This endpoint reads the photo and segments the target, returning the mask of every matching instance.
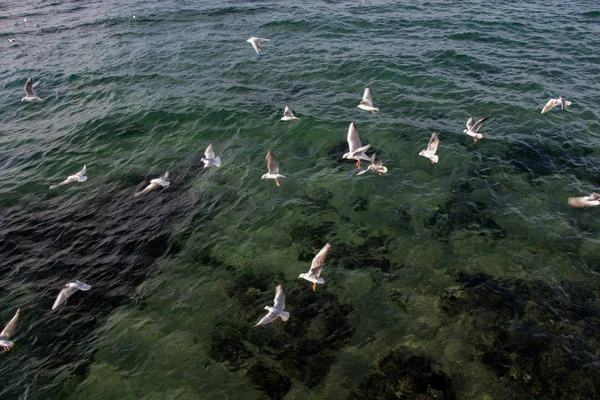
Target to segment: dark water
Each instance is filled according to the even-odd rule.
[[[600,95],[600,7],[593,1],[471,2],[307,1],[303,2],[113,1],[8,1],[0,3],[0,255],[0,323],[7,322],[19,306],[22,312],[12,351],[0,355],[0,399],[209,399],[537,398],[593,399],[600,393],[599,210],[568,209],[566,198],[590,193],[600,186],[598,102]],[[353,163],[341,161],[349,122],[355,121],[363,142],[370,143],[390,171],[383,178],[373,174],[357,177]],[[335,246],[323,276],[328,282],[313,294],[308,283],[297,279],[326,241]],[[253,329],[279,283],[285,287],[291,320]],[[78,278],[94,287],[89,293],[77,293],[56,313],[49,310],[62,284]],[[259,178],[266,170],[264,155],[272,148],[286,176],[281,187]],[[134,199],[133,193],[168,169],[172,187]],[[461,133],[468,118],[491,115],[477,144]],[[418,156],[435,129],[441,133],[438,165]],[[40,80],[40,104],[19,103],[27,76]],[[49,191],[47,187],[78,171],[86,163],[89,181]],[[539,114],[546,101],[561,94],[574,102],[569,110]],[[210,142],[223,160],[222,168],[202,169],[201,154]],[[375,115],[355,108],[368,85],[380,112]],[[270,38],[259,58],[245,40],[251,36]],[[286,104],[302,119],[297,125],[278,121]]]

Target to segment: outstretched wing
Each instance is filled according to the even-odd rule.
[[[135,193],[133,197],[137,197],[150,191],[153,190],[159,186],[161,186],[157,183],[152,182],[145,188],[141,191]]]
[[[472,117],[471,116],[468,120],[466,125],[468,130],[472,130],[473,124],[474,126],[474,121]]]
[[[204,153],[205,158],[208,159],[214,159],[215,157],[215,155],[212,144],[209,144]]]
[[[371,164],[377,169],[382,168],[383,166],[381,159],[374,153],[371,158]]]
[[[38,84],[34,85],[31,76],[26,82],[24,89],[27,97],[36,97],[36,93],[35,88],[37,85]]]
[[[312,260],[311,268],[309,272],[311,275],[315,275],[319,277],[325,265],[325,261],[327,256],[331,250],[332,247],[330,243],[327,243]]]
[[[267,165],[268,171],[271,174],[278,174],[279,172],[279,166],[278,162],[275,157],[274,153],[270,150],[269,150],[266,156]]]
[[[550,99],[546,104],[542,110],[541,112],[542,114],[547,112],[549,111],[556,106],[561,104],[561,103],[560,99]]]
[[[276,293],[274,299],[274,308],[279,309],[277,310],[283,311],[285,306],[285,293],[284,293],[281,285],[276,286]]]
[[[427,148],[427,151],[432,152],[430,153],[435,154],[438,148],[439,144],[439,133],[435,132],[434,132],[431,137]]]
[[[66,286],[61,290],[54,303],[52,307],[52,311],[53,310],[57,308],[65,302],[70,296],[80,289],[77,287]]]
[[[12,335],[16,327],[20,314],[20,309],[18,309],[13,317],[6,325],[0,334],[0,337],[3,337],[7,339]]]
[[[294,118],[294,116],[291,109],[287,106],[286,105],[284,112],[284,117],[293,118]]]
[[[360,139],[354,122],[352,122],[349,127],[347,138],[349,149],[350,152],[354,152],[361,147],[362,147]]]
[[[83,169],[77,173],[76,172],[76,176],[79,176],[80,177],[86,174],[86,165],[84,165]]]
[[[490,118],[490,116],[487,116],[477,121],[472,127],[472,132],[473,130],[476,134],[488,118]]]
[[[269,311],[255,326],[258,326],[267,324],[272,322],[276,319],[278,315],[277,312],[273,311]]]
[[[362,99],[362,103],[364,104],[372,107],[373,105],[371,93],[369,87],[365,88]]]

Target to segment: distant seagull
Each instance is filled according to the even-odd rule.
[[[385,166],[383,166],[381,159],[374,153],[370,159],[371,163],[366,170],[360,172],[356,175],[361,175],[370,171],[374,171],[378,173],[380,177],[381,176],[389,171],[388,170]]]
[[[580,208],[587,207],[591,207],[600,205],[600,194],[595,192],[590,195],[582,197],[572,197],[568,199],[568,204],[571,206]]]
[[[67,184],[73,182],[83,182],[87,180],[86,171],[86,165],[84,165],[83,169],[75,174],[76,175],[71,175],[67,177],[68,178],[58,184],[50,186],[49,189],[53,189],[59,186]]]
[[[358,106],[357,107],[364,110],[370,111],[374,114],[380,109],[373,107],[373,103],[372,98],[370,91],[371,90],[367,87],[364,91],[362,100]]]
[[[564,110],[568,108],[572,103],[571,101],[565,99],[565,98],[561,96],[557,99],[550,99],[546,104],[541,112],[543,114],[549,111],[553,108],[559,105],[560,105],[562,110]]]
[[[169,178],[169,172],[167,171],[162,177],[153,179],[150,182],[148,186],[141,191],[134,194],[134,198],[139,196],[155,189],[161,186],[166,190],[167,190],[170,184],[171,183],[166,180]]]
[[[24,18],[24,22],[26,23],[27,22],[27,18]]]
[[[347,138],[348,146],[349,144],[349,152],[345,153],[342,157],[342,159],[350,159],[357,160],[356,166],[360,170],[361,160],[365,160],[369,161],[371,159],[365,153],[370,147],[370,145],[362,146],[356,127],[354,122],[352,122],[349,127]]]
[[[280,119],[283,121],[289,121],[291,120],[295,122],[299,121],[299,118],[295,117],[291,110],[287,105],[284,110],[284,116]]]
[[[9,38],[7,39],[9,43],[14,43],[15,41],[15,39],[13,38]]]
[[[310,270],[306,273],[301,273],[298,278],[304,279],[313,283],[312,289],[316,292],[316,285],[325,283],[324,279],[320,277],[322,271],[325,265],[325,260],[330,251],[332,247],[328,242],[318,253],[313,259]]]
[[[39,25],[38,24],[34,24],[34,27],[39,27]]]
[[[478,120],[475,124],[472,117],[468,119],[466,126],[468,127],[463,132],[472,137],[473,137],[475,143],[479,139],[483,138],[482,134],[478,133],[480,128],[481,128],[484,123],[490,116],[488,116]]]
[[[265,306],[264,309],[269,311],[255,326],[265,325],[272,322],[278,318],[279,316],[284,322],[288,320],[289,316],[289,312],[284,311],[285,301],[285,295],[281,285],[276,286],[276,292],[274,300],[274,306]]]
[[[430,159],[432,164],[433,164],[437,163],[439,158],[438,157],[438,156],[434,154],[436,153],[439,145],[439,133],[435,132],[431,135],[431,136],[427,149],[420,152],[419,155],[422,156],[426,157]]]
[[[5,351],[9,350],[14,346],[14,342],[9,340],[9,339],[13,334],[15,330],[20,314],[20,309],[18,309],[13,317],[6,325],[0,334],[0,347],[3,347]]]
[[[54,310],[64,303],[69,297],[79,290],[84,291],[89,291],[91,288],[91,286],[84,283],[76,280],[75,282],[68,282],[65,286],[60,292],[55,301],[51,309]]]
[[[21,101],[36,102],[41,102],[42,100],[41,98],[37,97],[36,90],[36,89],[39,84],[39,82],[33,83],[31,76],[27,81],[24,88],[26,95],[27,96],[23,97]]]
[[[247,38],[247,42],[251,44],[256,52],[256,53],[260,55],[262,51],[261,43],[270,41],[270,39],[252,37],[248,39]]]
[[[220,157],[216,156],[215,155],[212,144],[209,144],[204,153],[205,157],[200,160],[204,162],[204,168],[207,168],[213,166],[220,167],[221,163],[221,161]]]
[[[267,165],[268,169],[268,173],[264,174],[260,179],[275,179],[277,186],[281,186],[279,182],[278,183],[278,178],[285,178],[284,175],[279,174],[279,166],[278,162],[275,157],[274,153],[270,149],[266,156]]]
[[[137,17],[134,15],[131,17],[134,19]]]

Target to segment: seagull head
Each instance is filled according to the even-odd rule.
[[[269,173],[265,173],[267,174],[262,175],[261,180],[268,179],[269,177]]]
[[[348,152],[349,153],[345,153],[342,157],[342,159],[351,159],[352,155],[352,153]]]

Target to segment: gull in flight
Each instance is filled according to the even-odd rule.
[[[291,120],[295,122],[299,121],[299,118],[295,117],[291,109],[287,106],[286,106],[284,111],[284,115],[281,119],[281,121],[289,121]]]
[[[13,38],[9,38],[7,39],[9,43],[11,43],[15,42],[15,39]]]
[[[63,181],[55,185],[50,186],[49,189],[53,189],[59,186],[67,184],[73,182],[83,182],[87,180],[86,171],[86,165],[84,165],[83,169],[75,174],[76,175],[71,175],[69,176]]]
[[[374,114],[380,109],[373,107],[373,103],[372,98],[370,91],[371,90],[367,87],[364,91],[362,100],[358,106],[357,107],[364,110],[370,111]]]
[[[561,96],[557,99],[550,99],[546,104],[542,110],[541,113],[543,114],[549,111],[553,108],[559,105],[560,105],[562,110],[564,110],[568,108],[572,103],[572,102],[568,100]]]
[[[220,167],[221,165],[221,161],[220,157],[216,156],[215,155],[212,144],[209,144],[204,153],[204,157],[200,160],[204,162],[204,168],[207,168],[213,166]]]
[[[357,160],[356,166],[360,170],[361,160],[365,160],[369,161],[371,159],[364,153],[370,148],[370,144],[362,147],[358,133],[354,122],[352,122],[349,127],[347,138],[347,140],[349,147],[349,152],[345,153],[342,157],[342,159],[350,159]]]
[[[488,116],[478,120],[475,124],[472,117],[468,119],[466,126],[468,127],[463,132],[472,137],[473,137],[475,143],[479,139],[483,138],[482,134],[478,133],[480,128],[481,128],[484,123],[490,116]]]
[[[591,207],[600,205],[600,194],[595,192],[588,196],[578,197],[572,197],[568,199],[568,204],[571,206],[580,208],[585,207]]]
[[[36,89],[39,84],[39,82],[33,83],[31,76],[27,81],[24,87],[24,88],[26,95],[27,96],[23,97],[21,101],[36,102],[41,102],[42,100],[41,98],[37,97],[36,90]]]
[[[169,173],[167,170],[164,175],[162,177],[153,179],[150,182],[148,186],[141,191],[135,193],[133,197],[137,197],[155,189],[161,186],[166,190],[167,190],[170,184],[171,183],[166,180],[169,178]]]
[[[262,51],[262,48],[261,43],[270,41],[270,39],[252,37],[248,39],[247,38],[247,42],[251,44],[256,52],[256,53],[260,55]]]
[[[55,301],[51,309],[54,310],[64,303],[72,295],[79,290],[83,291],[87,291],[91,289],[91,286],[84,283],[76,280],[75,282],[68,282],[65,286],[60,292]]]
[[[437,163],[439,159],[437,155],[435,154],[437,151],[439,144],[439,133],[435,132],[431,135],[431,136],[427,149],[423,150],[418,155],[426,157],[430,159],[432,164],[433,164]]]
[[[289,316],[289,312],[284,311],[285,301],[285,295],[281,285],[276,286],[276,292],[273,306],[265,306],[263,310],[268,310],[268,312],[255,326],[265,325],[272,322],[278,318],[279,316],[284,322],[288,320]]]
[[[357,175],[361,175],[365,173],[370,171],[374,171],[378,173],[380,177],[381,176],[386,173],[387,173],[387,169],[382,163],[381,159],[374,153],[370,159],[371,163],[366,170],[360,172],[359,171]]]
[[[275,157],[274,153],[270,149],[266,156],[267,165],[268,169],[268,173],[264,174],[260,179],[275,179],[277,186],[281,186],[279,182],[278,183],[278,178],[285,178],[284,175],[279,174],[279,164]]]
[[[20,309],[18,309],[13,317],[6,325],[0,334],[0,347],[3,347],[5,351],[9,350],[14,346],[14,342],[9,340],[9,339],[13,334],[20,315]]]
[[[325,265],[325,261],[327,256],[332,248],[331,244],[327,243],[318,253],[313,259],[310,269],[307,273],[302,273],[299,275],[299,279],[304,279],[308,281],[313,283],[312,289],[316,292],[316,285],[325,283],[324,279],[320,277],[322,271]]]

